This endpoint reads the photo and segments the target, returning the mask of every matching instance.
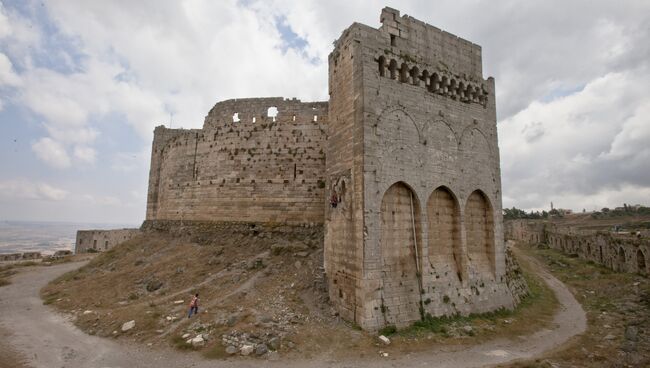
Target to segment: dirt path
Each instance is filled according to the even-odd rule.
[[[337,361],[325,356],[306,361],[281,361],[273,362],[256,359],[234,359],[218,362],[205,360],[197,354],[187,354],[169,350],[158,350],[135,344],[119,344],[112,340],[86,335],[75,327],[64,317],[43,305],[38,291],[51,280],[64,273],[80,267],[81,263],[65,264],[47,267],[29,268],[14,276],[11,285],[0,288],[0,329],[10,332],[10,337],[1,339],[0,345],[5,344],[4,348],[22,353],[28,364],[34,367],[96,368],[139,367],[213,367],[217,365],[221,367],[377,367],[452,367],[456,368],[483,367],[519,359],[527,359],[541,355],[545,352],[559,347],[572,337],[586,330],[586,317],[583,309],[563,283],[551,275],[535,260],[517,252],[518,257],[527,259],[556,294],[561,306],[555,317],[552,329],[539,331],[529,336],[523,336],[514,341],[502,339],[468,347],[458,346],[396,356],[348,361]]]

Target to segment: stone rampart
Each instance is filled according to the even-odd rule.
[[[295,99],[271,98],[231,99],[217,103],[205,118],[203,129],[186,130],[157,127],[154,134],[149,185],[147,220],[239,221],[243,222],[322,223],[325,203],[325,157],[324,146],[327,122],[327,102],[304,103]]]
[[[552,248],[568,254],[576,255],[581,258],[602,265],[615,271],[637,273],[646,275],[650,274],[650,239],[627,234],[621,234],[605,232],[579,232],[565,227],[557,226],[550,222],[541,220],[510,220],[506,222],[505,231],[506,238],[513,240],[531,244],[545,244]]]
[[[124,242],[142,233],[139,229],[116,229],[114,230],[81,230],[77,231],[75,246],[75,252],[76,254],[95,251],[99,252],[108,250],[119,244]]]

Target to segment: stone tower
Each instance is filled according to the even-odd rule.
[[[338,198],[337,206],[327,205],[325,217],[325,269],[328,276],[330,298],[343,317],[354,321],[365,329],[375,329],[385,325],[405,326],[429,314],[434,316],[485,312],[504,307],[511,308],[515,305],[505,281],[505,270],[499,153],[497,139],[494,79],[482,77],[481,47],[388,7],[381,12],[381,26],[378,30],[356,22],[343,32],[329,58],[329,117],[326,147],[326,176],[328,197]]]

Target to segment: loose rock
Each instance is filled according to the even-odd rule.
[[[238,350],[237,349],[235,346],[229,345],[225,350],[227,354],[231,355],[236,354]]]
[[[268,349],[266,345],[264,344],[259,344],[255,349],[255,353],[257,356],[261,356],[268,352]]]
[[[240,350],[241,355],[246,356],[250,355],[254,350],[255,349],[253,345],[243,345]]]
[[[127,322],[122,325],[121,330],[124,332],[128,331],[135,327],[135,321],[133,320]]]

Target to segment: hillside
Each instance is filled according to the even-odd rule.
[[[45,303],[71,314],[75,324],[88,334],[141,343],[154,347],[174,346],[183,349],[198,349],[210,357],[225,357],[227,348],[231,346],[239,352],[245,344],[256,348],[251,353],[271,358],[278,353],[306,357],[317,355],[376,354],[379,346],[375,335],[363,332],[353,325],[341,320],[329,305],[322,265],[322,228],[317,226],[296,228],[268,226],[264,229],[234,224],[210,225],[182,228],[165,228],[146,233],[99,255],[88,264],[55,280],[41,291]],[[418,350],[425,347],[421,338],[426,334],[428,342],[472,342],[490,337],[516,335],[533,331],[548,322],[555,305],[546,286],[529,274],[526,280],[533,285],[534,295],[515,312],[503,311],[489,315],[435,320],[431,325],[394,336],[396,349]],[[187,318],[188,304],[193,293],[199,293],[201,301],[198,317]],[[123,324],[134,320],[136,326],[123,332]],[[533,316],[545,315],[549,318],[537,318],[535,323],[529,322]],[[537,303],[543,296],[552,302]]]

